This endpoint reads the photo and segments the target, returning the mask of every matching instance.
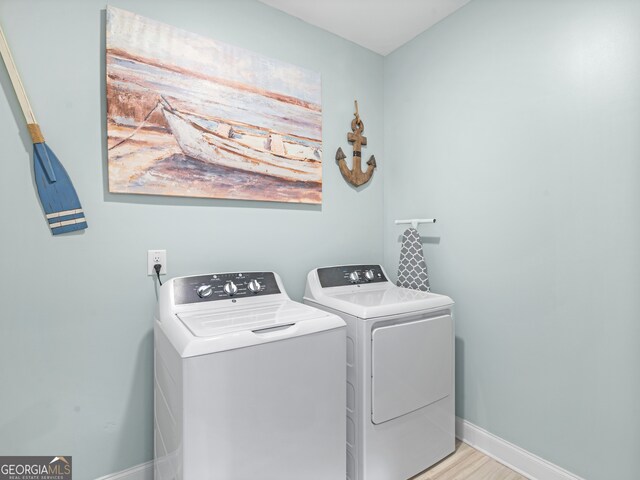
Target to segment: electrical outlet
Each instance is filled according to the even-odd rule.
[[[167,274],[167,257],[166,250],[148,250],[148,254],[147,271],[148,275],[157,275],[154,269],[154,265],[159,264],[162,266],[160,272],[161,275]]]

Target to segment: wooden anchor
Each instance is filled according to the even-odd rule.
[[[346,181],[357,187],[367,183],[371,178],[376,167],[376,161],[373,154],[367,162],[368,167],[365,173],[361,168],[361,147],[367,144],[367,138],[361,135],[364,130],[364,124],[359,116],[358,109],[358,104],[356,99],[354,118],[351,123],[351,128],[352,132],[349,132],[347,138],[350,143],[353,143],[353,156],[352,169],[350,170],[346,163],[346,156],[340,147],[336,153],[336,160],[339,166],[341,172]]]

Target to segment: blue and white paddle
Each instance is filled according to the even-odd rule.
[[[26,120],[28,129],[33,141],[34,151],[33,158],[35,178],[39,197],[53,236],[72,231],[86,229],[87,224],[81,204],[69,176],[56,156],[46,143],[33,113],[3,32],[0,26],[0,52],[5,64],[20,105]]]

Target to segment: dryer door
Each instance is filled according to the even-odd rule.
[[[419,409],[452,394],[453,384],[453,322],[450,314],[437,317],[422,319],[411,322],[375,328],[372,334],[372,420],[374,424],[379,424]]]

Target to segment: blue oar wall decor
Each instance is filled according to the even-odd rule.
[[[3,32],[0,26],[0,54],[3,59],[23,113],[33,142],[34,149],[33,153],[34,173],[39,197],[49,226],[53,235],[65,233],[72,231],[86,229],[87,223],[78,196],[66,171],[56,156],[46,143],[30,105]]]

